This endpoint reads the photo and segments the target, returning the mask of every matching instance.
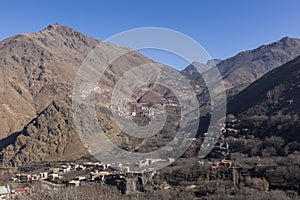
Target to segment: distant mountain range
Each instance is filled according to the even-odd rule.
[[[278,41],[270,44],[261,46],[256,49],[242,52],[230,58],[223,60],[224,61],[217,60],[216,65],[222,75],[225,87],[229,89],[243,85],[247,85],[251,83],[259,78],[266,73],[275,68],[295,58],[300,55],[300,39],[294,38],[285,37]],[[201,77],[198,72],[194,68],[192,64],[183,70],[184,73],[192,79],[197,81],[201,81]],[[208,69],[211,67],[208,65],[202,65],[198,63],[197,65],[202,67]]]
[[[17,166],[37,160],[70,160],[90,155],[81,143],[75,130],[71,108],[73,85],[78,69],[86,55],[99,44],[103,44],[102,54],[112,54],[124,49],[86,36],[68,27],[58,24],[54,24],[37,33],[22,34],[11,37],[0,42],[0,161],[2,165],[11,166]],[[295,58],[300,55],[300,39],[285,38],[272,44],[262,46],[254,50],[243,52],[231,58],[222,61],[215,59],[204,65],[194,63],[181,72],[190,79],[198,94],[206,90],[200,76],[195,70],[193,65],[200,65],[205,70],[209,70],[215,63],[224,78],[225,86],[230,89],[249,84],[257,79],[259,79],[242,92],[232,98],[229,104],[229,111],[238,114],[250,113],[266,106],[270,107],[270,112],[292,113],[292,111],[299,112],[299,107],[293,107],[299,104],[299,96],[295,95],[299,90],[298,64],[299,58],[275,70],[275,68]],[[134,67],[143,64],[156,62],[135,51],[131,51],[108,67],[103,78],[98,86],[104,92],[96,95],[98,101],[96,107],[97,115],[99,122],[111,140],[123,148],[134,151],[143,151],[152,150],[169,141],[178,127],[173,123],[179,121],[174,114],[179,113],[176,109],[172,110],[172,115],[168,120],[172,122],[163,130],[161,134],[146,140],[131,138],[127,135],[121,134],[119,128],[112,119],[112,114],[109,108],[111,94],[115,85],[122,75]],[[138,113],[143,111],[139,110],[147,101],[174,98],[174,94],[162,86],[149,85],[153,92],[146,92],[142,89],[136,92],[131,99],[137,101],[131,106]],[[137,116],[137,120],[145,120]]]

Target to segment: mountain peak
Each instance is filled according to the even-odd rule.
[[[277,42],[281,43],[286,46],[294,46],[300,43],[300,39],[297,38],[285,37],[281,39]]]
[[[67,26],[57,23],[49,25],[39,33],[49,33],[56,34],[54,33],[64,36],[75,36],[79,37],[81,36],[82,38],[83,34]]]
[[[54,23],[56,24],[51,24],[47,26],[44,30],[63,30],[61,29],[65,30],[74,31],[73,29],[65,25],[60,24],[58,23]]]
[[[207,65],[211,66],[215,66],[221,62],[223,60],[219,59],[210,59],[212,60],[208,60],[206,64]]]
[[[181,71],[194,71],[198,70],[196,68],[206,71],[210,68],[215,66],[221,62],[223,60],[217,59],[210,59],[212,60],[208,60],[206,64],[203,64],[195,61],[191,64],[189,65],[183,70]]]
[[[82,33],[75,30],[67,26],[57,23],[49,25],[47,27],[39,32],[32,35],[33,37],[41,42],[47,47],[51,46],[55,48],[66,48],[74,50],[81,53],[89,51],[89,50],[94,48],[100,41],[97,40],[93,38],[86,36]],[[69,51],[66,49],[61,51],[65,53]]]
[[[278,41],[283,41],[296,40],[294,39],[298,40],[300,40],[296,38],[292,38],[287,36],[282,38]]]

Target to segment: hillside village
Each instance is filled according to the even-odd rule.
[[[44,189],[51,191],[57,189],[72,188],[76,191],[78,187],[94,184],[101,186],[107,186],[115,188],[121,194],[131,194],[147,192],[155,190],[175,190],[181,186],[174,182],[170,176],[178,176],[175,174],[166,174],[164,170],[157,171],[147,166],[157,162],[168,162],[172,165],[175,160],[173,158],[165,159],[151,159],[149,158],[141,161],[135,165],[146,168],[143,172],[136,172],[129,167],[118,163],[88,162],[79,163],[73,162],[67,162],[47,168],[47,169],[24,173],[19,173],[15,174],[11,177],[10,184],[1,186],[0,193],[2,199],[15,198],[20,195],[32,195],[40,192],[35,187],[35,183],[40,183]],[[272,188],[275,188],[282,184],[282,180],[269,178],[268,181],[264,177],[264,173],[276,169],[277,166],[286,167],[290,167],[289,163],[280,163],[277,158],[269,159],[263,159],[249,158],[245,153],[241,154],[239,146],[244,144],[246,149],[248,145],[254,142],[260,144],[261,139],[252,134],[252,132],[247,125],[233,115],[228,115],[225,124],[220,124],[219,127],[221,134],[212,151],[203,159],[198,159],[197,164],[199,168],[208,169],[208,171],[202,171],[207,174],[203,177],[198,174],[198,181],[184,180],[184,190],[193,190],[195,194],[200,196],[206,195],[207,191],[202,187],[210,187],[228,190],[234,193],[238,191],[238,188],[249,187],[262,191],[268,191]],[[204,132],[203,136],[193,140],[196,143],[208,136]],[[184,169],[177,174],[181,177],[180,173],[184,173]],[[293,161],[297,162],[298,157]],[[294,185],[295,189],[298,187]]]
[[[10,187],[9,185],[3,186],[0,190],[1,198],[3,199],[16,196],[21,194],[30,192],[34,193],[34,187],[31,187],[31,184],[37,181],[41,182],[47,187],[53,188],[62,187],[76,187],[80,186],[84,183],[93,183],[106,184],[111,186],[115,186],[121,193],[125,194],[138,191],[139,190],[143,190],[143,187],[151,182],[157,171],[151,171],[142,173],[125,171],[121,172],[112,167],[112,165],[99,162],[86,162],[82,164],[72,163],[67,163],[58,167],[50,168],[49,170],[38,173],[33,174],[29,173],[15,174],[15,176],[11,177],[11,181],[16,183],[20,183],[28,185],[27,187],[15,189]],[[76,174],[80,174],[80,176],[76,176]]]
[[[115,187],[122,194],[129,194],[148,191],[148,188],[155,187],[164,190],[168,190],[172,188],[172,184],[165,182],[161,185],[155,185],[155,179],[160,179],[160,172],[149,168],[141,172],[130,171],[130,168],[117,163],[110,164],[101,162],[86,162],[82,163],[70,162],[65,162],[67,163],[42,171],[38,171],[35,173],[18,173],[11,177],[11,182],[27,186],[20,188],[13,188],[9,185],[3,186],[0,189],[1,199],[14,198],[18,195],[35,193],[34,183],[37,182],[41,183],[45,188],[50,189],[69,187],[74,188],[93,183]],[[202,159],[198,161],[199,166],[204,165],[210,165],[210,171],[207,175],[208,182],[220,179],[233,181],[236,187],[241,183],[252,178],[251,170],[235,164],[234,161],[230,160],[230,148],[226,138],[231,137],[249,139],[253,139],[254,135],[249,135],[246,128],[241,129],[236,129],[234,128],[238,121],[236,118],[232,117],[227,120],[227,126],[223,125],[220,126],[221,135],[213,150],[206,159]],[[141,161],[139,165],[146,165],[159,161],[157,160],[146,159],[146,160]],[[192,189],[198,187],[197,185],[191,183],[186,189]],[[266,190],[268,186],[268,183],[264,181]],[[165,162],[174,162],[174,160],[170,159]]]
[[[299,137],[300,89],[300,39],[285,37],[272,43],[260,46],[256,49],[243,51],[229,58],[217,61],[216,66],[220,73],[226,90],[227,117],[224,124],[220,123],[212,127],[217,131],[218,138],[207,132],[214,109],[219,107],[210,97],[211,93],[197,67],[195,62],[183,70],[177,70],[190,84],[192,88],[166,72],[165,86],[151,83],[160,76],[148,77],[146,70],[136,74],[139,78],[144,77],[148,84],[136,89],[126,103],[120,98],[116,98],[116,105],[110,100],[118,83],[130,71],[139,66],[150,63],[159,64],[139,51],[134,50],[110,63],[97,83],[84,82],[79,87],[79,97],[89,103],[95,100],[95,121],[90,120],[90,114],[82,101],[78,104],[79,121],[74,120],[74,100],[74,83],[81,65],[91,51],[100,44],[99,57],[103,61],[111,55],[117,55],[125,49],[121,46],[100,41],[60,24],[53,24],[38,32],[14,35],[0,42],[0,199],[32,200],[64,199],[135,199],[185,199],[218,200],[222,199],[291,200],[300,199],[300,141]],[[85,146],[79,135],[77,124],[88,129],[82,133],[89,136],[89,126],[84,126],[86,121],[98,122],[104,133],[113,144],[129,152],[144,153],[153,152],[167,145],[171,141],[192,144],[183,155],[173,145],[167,150],[176,154],[155,159],[149,156],[136,163],[128,160],[124,163],[115,163],[103,157],[97,161],[92,155],[92,146]],[[127,127],[129,121],[145,127],[157,118],[160,122],[159,114],[167,115],[163,128],[152,137],[140,138],[126,133],[115,121],[115,116],[119,116]],[[194,93],[199,102],[200,115],[189,108]],[[204,158],[200,155],[202,146],[210,151]],[[207,65],[199,63],[201,67],[208,67],[204,77],[211,71],[208,60]],[[168,86],[175,86],[181,94],[174,93]],[[168,166],[156,171],[155,164]],[[179,137],[174,136],[180,128],[184,129]],[[195,131],[197,135],[188,138],[188,134]],[[190,121],[182,120],[182,116],[189,116]],[[134,78],[128,82],[135,83],[138,79]],[[193,89],[191,94],[185,93]],[[108,150],[104,146],[100,146],[104,150]]]
[[[52,166],[44,170],[36,171],[29,173],[19,173],[15,174],[11,177],[10,184],[1,186],[0,193],[2,199],[15,198],[20,195],[32,195],[39,192],[35,187],[35,183],[40,183],[43,188],[50,191],[54,189],[72,188],[75,190],[79,187],[92,184],[96,184],[100,186],[109,186],[114,188],[122,194],[131,194],[147,192],[155,190],[173,190],[181,186],[174,182],[170,176],[177,176],[173,173],[168,175],[164,172],[169,168],[163,170],[155,171],[151,168],[148,168],[142,172],[135,172],[130,168],[119,163],[87,162],[80,163],[72,162],[66,162],[59,165]],[[232,115],[227,115],[226,124],[219,125],[221,134],[211,153],[205,159],[198,159],[197,165],[201,169],[209,169],[200,173],[207,173],[204,177],[198,176],[199,181],[184,180],[184,190],[193,190],[195,194],[201,196],[206,194],[204,187],[213,187],[215,191],[224,188],[234,193],[238,191],[238,188],[250,187],[262,191],[268,191],[272,188],[275,188],[282,184],[282,180],[269,178],[268,181],[264,177],[266,172],[276,169],[277,166],[285,167],[289,167],[290,163],[283,163],[275,157],[273,159],[257,159],[242,155],[235,150],[237,144],[241,145],[241,142],[247,146],[255,141],[260,141],[241,121]],[[150,165],[156,162],[169,162],[173,166],[174,159],[170,158],[166,160],[145,159],[139,163],[139,167]],[[208,134],[204,133],[203,137],[193,140],[196,142],[203,139]],[[300,156],[294,158],[294,162],[298,162]],[[185,173],[183,169],[177,174],[181,177],[180,173]],[[293,156],[297,156],[294,152]],[[293,186],[297,189],[296,185]]]

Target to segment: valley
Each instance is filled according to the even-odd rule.
[[[61,24],[52,24],[40,32],[15,35],[0,42],[0,143],[1,191],[10,189],[14,199],[63,199],[64,194],[72,199],[87,199],[89,194],[95,199],[183,199],[299,199],[300,165],[299,115],[300,111],[300,39],[286,37],[273,43],[261,46],[255,49],[242,52],[230,58],[223,60],[214,59],[205,64],[194,63],[188,66],[182,71],[175,70],[186,78],[191,86],[199,104],[200,118],[193,119],[191,123],[200,122],[197,130],[184,129],[182,137],[176,138],[182,143],[191,142],[191,145],[179,159],[172,156],[159,159],[148,157],[137,163],[132,163],[128,160],[127,164],[97,161],[89,148],[82,142],[75,125],[73,101],[74,83],[78,71],[85,58],[97,45],[101,44],[101,54],[103,60],[112,55],[117,55],[124,50],[129,51],[109,65],[98,83],[85,83],[81,85],[82,99],[89,101],[95,98],[95,115],[107,138],[116,146],[131,153],[146,153],[159,150],[172,141],[180,126],[182,115],[195,114],[194,110],[189,113],[183,113],[179,99],[189,100],[188,96],[178,96],[166,86],[183,87],[180,81],[166,80],[166,85],[148,83],[134,91],[126,105],[112,105],[111,100],[115,87],[126,73],[136,67],[146,64],[162,65],[134,50],[121,47],[92,38]],[[207,76],[214,65],[221,72],[228,99],[225,124],[218,124],[220,134],[210,153],[204,157],[199,157],[205,138],[210,137],[207,132],[213,107],[208,90],[201,75]],[[132,136],[121,129],[114,119],[114,112],[124,121],[131,119],[140,126],[146,126],[150,124],[154,111],[162,115],[167,113],[166,122],[161,130],[156,134],[146,138]],[[165,162],[169,165],[159,170],[153,170],[153,163]],[[84,112],[85,104],[81,103],[82,119],[90,118],[90,113]],[[207,72],[200,75],[194,67],[203,67]],[[193,131],[197,132],[196,137],[190,138],[189,134]],[[132,166],[143,167],[144,171],[135,170]],[[85,133],[88,137],[90,127],[84,127]],[[147,77],[145,70],[139,75]],[[148,79],[160,80],[159,76]],[[123,108],[128,107],[129,116]],[[186,128],[191,124],[183,124]],[[137,81],[132,79],[132,85]],[[104,144],[100,149],[106,149]]]

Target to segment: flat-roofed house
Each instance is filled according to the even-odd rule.
[[[0,200],[4,200],[9,199],[9,196],[11,191],[10,190],[10,186],[8,185],[4,186],[0,186]]]
[[[75,187],[81,186],[80,185],[80,181],[78,180],[73,180],[69,182],[69,185]]]
[[[63,177],[56,173],[52,173],[54,174],[50,174],[49,177],[50,180],[58,180],[63,179],[61,178]]]
[[[48,178],[48,172],[41,172],[40,174],[40,178],[43,180]]]
[[[29,174],[17,174],[16,177],[18,179],[22,182],[30,181],[31,177],[31,175]]]

